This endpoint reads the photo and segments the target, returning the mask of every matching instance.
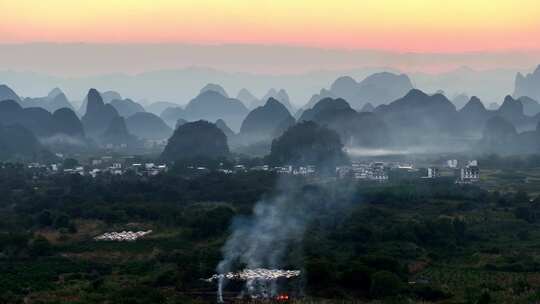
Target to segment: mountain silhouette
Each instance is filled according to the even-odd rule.
[[[237,99],[244,103],[248,109],[253,109],[258,106],[260,105],[261,101],[256,97],[248,90],[244,88],[238,92],[236,99]]]
[[[336,99],[337,98],[330,90],[322,88],[318,94],[314,94],[310,99],[295,115],[295,117],[300,118],[300,117],[305,110],[313,108],[317,103],[323,99],[328,98]]]
[[[146,112],[143,106],[138,103],[137,103],[130,99],[115,99],[111,101],[110,100],[110,105],[114,107],[120,116],[127,118],[128,117],[136,113],[142,112]]]
[[[64,94],[62,90],[60,88],[56,87],[54,88],[49,92],[47,96],[49,99],[53,99],[59,95],[62,94]]]
[[[487,120],[491,117],[495,115],[495,111],[488,111],[484,106],[480,99],[474,96],[458,111],[459,121],[462,127],[465,132],[471,135],[479,135],[482,131],[484,127]]]
[[[186,114],[184,118],[191,121],[200,120],[215,121],[221,118],[234,130],[238,130],[243,120],[248,113],[248,110],[240,100],[228,98],[218,92],[211,90],[203,92],[189,102],[185,108],[185,112]]]
[[[487,121],[485,126],[481,143],[483,149],[492,152],[508,152],[515,148],[513,146],[516,142],[517,136],[518,134],[513,124],[509,121],[498,115],[491,118]]]
[[[525,119],[524,110],[523,104],[518,100],[516,100],[509,95],[505,97],[503,104],[502,104],[497,111],[497,115],[498,115],[515,125],[519,125],[523,123]]]
[[[242,123],[240,130],[240,134],[243,140],[247,142],[253,142],[269,140],[282,134],[286,129],[294,124],[295,120],[285,106],[277,100],[271,97],[267,101],[264,106],[257,107],[250,112]]]
[[[376,109],[375,108],[372,104],[368,102],[368,103],[365,104],[360,110],[360,112],[372,112]]]
[[[154,140],[165,139],[172,135],[173,130],[160,118],[156,115],[151,113],[145,112],[138,112],[129,117],[125,120],[127,127],[130,133],[142,139],[150,139]]]
[[[229,157],[229,149],[226,135],[216,125],[203,120],[194,122],[190,122],[180,126],[176,129],[167,144],[161,156],[164,160],[174,161],[184,159],[189,159],[201,157],[213,158]]]
[[[409,144],[413,143],[418,144],[426,142],[432,143],[443,139],[448,135],[457,135],[461,133],[461,127],[458,122],[458,114],[455,107],[444,95],[440,94],[429,95],[417,89],[413,89],[403,97],[387,105],[382,105],[377,107],[374,112],[380,116],[388,126],[394,138],[399,139],[401,144]]]
[[[263,97],[261,100],[261,103],[265,103],[265,101],[267,101],[271,98],[275,99],[285,106],[290,113],[294,112],[294,108],[291,103],[290,100],[288,93],[283,89],[278,90],[280,91],[275,90],[277,89],[271,88]]]
[[[60,133],[75,137],[79,137],[83,138],[85,135],[84,129],[82,123],[79,119],[76,114],[72,109],[66,108],[62,108],[57,110],[53,114],[53,118],[55,122]]]
[[[0,160],[7,161],[37,161],[41,160],[49,154],[42,146],[34,134],[26,128],[20,125],[11,125],[7,126],[0,124]]]
[[[335,99],[331,98],[324,98],[318,102],[310,109],[305,110],[302,115],[299,119],[299,121],[313,121],[320,113],[331,112],[335,112],[340,111],[352,113],[354,111],[350,106],[344,99],[340,98]]]
[[[179,107],[179,105],[175,103],[168,102],[162,101],[158,101],[150,104],[151,105],[145,106],[146,111],[157,115],[160,116],[165,109],[173,107]]]
[[[227,137],[229,141],[236,135],[226,124],[222,119],[218,119],[215,123],[215,124]]]
[[[21,125],[33,133],[36,137],[50,137],[59,134],[69,135],[76,134],[80,134],[82,130],[79,127],[77,122],[78,118],[65,113],[70,112],[74,114],[72,110],[67,108],[62,108],[60,115],[55,115],[40,107],[23,108],[16,102],[12,100],[0,101],[0,123],[6,125]],[[71,116],[68,123],[66,125],[66,116]],[[75,126],[72,128],[69,126]]]
[[[160,116],[169,126],[175,126],[175,125],[179,119],[183,119],[186,117],[186,113],[184,109],[182,107],[176,106],[174,107],[169,107],[163,110]]]
[[[81,119],[87,135],[94,137],[99,136],[104,133],[106,129],[110,124],[115,117],[119,116],[117,111],[112,105],[104,103],[102,98],[99,92],[94,89],[90,89],[86,97],[87,101],[87,105],[86,112]]]
[[[66,96],[59,88],[54,88],[48,95],[44,97],[32,98],[26,98],[20,101],[21,106],[25,108],[34,107],[39,107],[44,109],[52,113],[57,110],[62,108],[66,108],[73,109],[72,104],[68,100]]]
[[[175,124],[174,130],[175,128],[175,130],[180,126],[185,124],[189,122],[188,121],[181,118],[180,119],[179,118]]]
[[[532,73],[525,75],[518,73],[515,79],[515,84],[513,96],[516,98],[518,98],[522,96],[526,96],[536,100],[540,100],[540,64]]]
[[[20,102],[20,98],[11,88],[6,85],[0,85],[0,101],[8,100],[12,100],[18,103]]]
[[[105,103],[105,104],[109,103],[113,100],[120,100],[123,98],[122,97],[118,92],[114,91],[110,91],[100,92],[98,91],[102,99],[103,103]],[[87,112],[88,96],[86,96],[81,105],[79,109],[79,113],[82,115]]]
[[[225,97],[229,98],[229,96],[223,87],[217,84],[210,83],[206,85],[200,90],[199,94],[202,94],[209,91],[217,92],[218,93]]]
[[[451,102],[455,105],[456,109],[462,109],[470,100],[469,96],[466,94],[462,93],[457,95],[452,98]]]
[[[404,74],[399,75],[387,72],[383,72],[370,75],[360,82],[356,82],[353,78],[346,76],[338,78],[331,86],[330,91],[335,96],[343,98],[348,101],[352,108],[360,109],[362,105],[369,102],[375,106],[391,102],[403,96],[413,88],[413,86],[408,76]]]
[[[100,142],[104,145],[112,145],[118,148],[118,146],[127,148],[128,146],[132,146],[136,141],[136,137],[129,132],[126,125],[124,117],[118,116],[112,118],[106,129],[100,137]]]
[[[310,165],[319,166],[322,171],[328,170],[335,173],[335,166],[342,164],[347,163],[348,159],[343,151],[343,145],[338,134],[334,131],[310,121],[303,121],[289,128],[279,137],[272,142],[271,148],[271,152],[268,157],[268,161],[273,165],[291,165],[296,166],[301,165],[305,166]]]
[[[341,141],[347,146],[354,147],[358,146],[365,147],[378,147],[387,145],[390,141],[390,135],[388,132],[388,128],[384,122],[375,114],[368,112],[363,112],[359,113],[354,110],[350,106],[345,100],[340,98],[336,99],[326,98],[317,103],[313,108],[305,111],[298,121],[313,121],[320,125],[325,126],[335,131],[339,134]]]
[[[539,113],[540,113],[540,103],[537,101],[531,98],[526,96],[521,97],[517,99],[522,103],[523,107],[524,114],[529,116],[533,116]]]

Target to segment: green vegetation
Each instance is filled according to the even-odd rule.
[[[265,172],[236,173],[228,175],[215,172],[189,175],[179,170],[149,178],[132,175],[116,176],[102,175],[94,179],[77,175],[43,176],[20,165],[0,165],[0,303],[215,303],[215,285],[199,280],[213,274],[221,256],[221,248],[230,233],[229,227],[234,217],[240,215],[249,216],[255,203],[264,195],[272,195],[277,181],[276,175]],[[302,242],[288,249],[285,262],[304,271],[301,280],[290,282],[290,288],[302,289],[307,298],[298,301],[328,303],[427,303],[533,303],[540,300],[540,203],[532,192],[525,191],[509,177],[514,186],[507,191],[479,185],[457,185],[447,180],[401,180],[384,184],[327,181],[323,184],[308,184],[300,179],[294,178],[301,185],[298,191],[318,197],[310,208],[314,215],[308,223]],[[93,237],[107,231],[142,230],[152,229],[154,233],[135,242],[95,242]],[[227,289],[232,295],[241,290],[240,284],[228,284]],[[536,174],[534,169],[519,168],[526,174]]]

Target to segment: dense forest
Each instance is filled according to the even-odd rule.
[[[22,165],[2,164],[0,171],[1,211],[0,236],[0,303],[212,303],[216,301],[215,285],[201,280],[214,274],[222,255],[221,249],[230,234],[233,218],[252,216],[254,205],[262,198],[277,195],[282,189],[278,184],[295,185],[292,196],[299,205],[289,204],[287,213],[306,219],[305,229],[297,242],[292,243],[283,259],[283,268],[301,269],[302,277],[283,283],[285,289],[297,299],[355,301],[470,303],[530,303],[540,299],[538,240],[540,234],[538,201],[524,191],[502,192],[485,190],[479,185],[457,185],[451,180],[395,180],[384,184],[343,180],[320,183],[297,177],[283,177],[270,172],[257,171],[233,174],[210,172],[189,174],[177,167],[166,173],[153,177],[101,175],[95,178],[70,174],[46,175]],[[135,242],[97,242],[92,238],[103,232],[152,229],[152,234]],[[225,287],[227,295],[240,294],[243,285],[232,282]],[[499,163],[512,160],[498,158]]]

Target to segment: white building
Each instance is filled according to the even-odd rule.
[[[470,166],[463,168],[461,168],[460,173],[460,177],[461,181],[466,182],[474,182],[479,180],[480,179],[479,168],[476,166]]]
[[[429,167],[431,168],[427,168],[427,176],[423,178],[427,178],[431,179],[440,177],[440,172],[439,168]]]
[[[453,168],[457,168],[458,164],[458,161],[455,159],[451,159],[453,160],[447,160],[446,165],[448,166],[446,167]]]

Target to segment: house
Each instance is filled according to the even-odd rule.
[[[426,178],[431,179],[440,177],[440,172],[439,168],[432,167],[428,167],[430,168],[427,168],[427,176],[426,176],[422,178]]]
[[[467,165],[459,170],[459,178],[457,182],[458,183],[469,183],[476,182],[480,180],[480,173],[478,163],[475,159],[474,161],[469,161]]]
[[[447,167],[452,168],[457,168],[458,164],[458,161],[455,159],[451,159],[453,160],[447,160],[446,163]]]
[[[479,170],[480,169],[476,166],[468,166],[460,169],[460,179],[463,181],[469,181],[471,182],[478,181],[480,177]]]

